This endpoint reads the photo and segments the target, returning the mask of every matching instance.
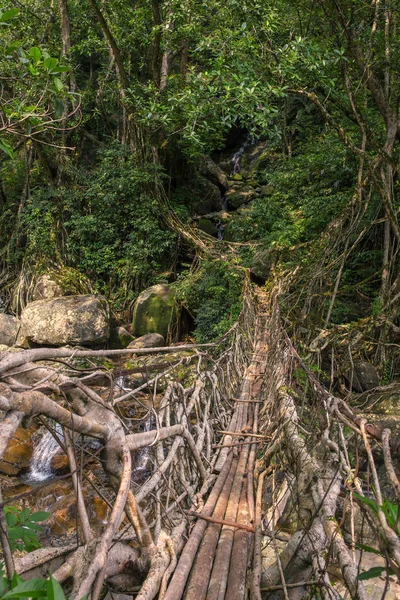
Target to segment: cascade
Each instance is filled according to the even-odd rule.
[[[50,431],[46,430],[35,447],[33,453],[29,470],[26,475],[26,479],[31,482],[40,482],[50,478],[53,474],[51,463],[52,458],[60,450],[60,446]],[[56,426],[56,432],[60,439],[63,439],[62,426],[58,424]]]
[[[248,135],[245,141],[242,145],[233,156],[231,160],[232,168],[232,175],[233,175],[237,174],[240,170],[240,161],[242,156],[244,152],[248,146],[254,143],[254,140],[252,136]]]

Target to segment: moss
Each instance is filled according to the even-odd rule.
[[[135,304],[132,323],[132,331],[135,336],[141,336],[150,333],[159,333],[166,339],[170,324],[176,316],[176,306],[174,296],[168,285],[160,284],[149,288],[140,294]]]

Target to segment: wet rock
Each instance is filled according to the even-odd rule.
[[[111,333],[109,343],[109,347],[112,349],[120,349],[127,348],[130,343],[133,342],[135,338],[123,327],[116,327],[111,330]]]
[[[219,163],[220,170],[221,168],[223,172],[229,176],[231,174],[232,170],[232,165],[231,161],[223,161]]]
[[[58,475],[63,474],[69,471],[69,464],[68,457],[64,454],[57,454],[52,457],[51,462],[51,467],[54,472]]]
[[[204,177],[198,176],[194,183],[193,195],[196,199],[196,204],[194,207],[195,212],[199,215],[204,215],[211,212],[220,211],[222,208],[222,196],[219,187]]]
[[[243,186],[231,188],[226,194],[226,197],[228,209],[233,210],[237,209],[243,205],[248,203],[256,197],[256,193],[253,187],[245,185],[241,185]]]
[[[163,336],[157,333],[151,333],[137,338],[128,345],[128,348],[150,348],[165,347],[165,340]]]
[[[15,344],[20,326],[20,321],[16,318],[10,315],[4,313],[0,313],[0,345],[11,346]]]
[[[218,230],[215,224],[209,219],[202,218],[199,220],[198,227],[199,229],[212,236],[217,236],[218,232]]]
[[[132,331],[135,336],[143,336],[149,333],[157,333],[166,338],[170,324],[176,314],[175,299],[170,287],[165,284],[158,284],[143,291],[139,296],[135,303],[133,314],[132,327]]]
[[[378,386],[379,384],[379,378],[377,372],[375,368],[372,364],[367,362],[361,361],[354,364],[353,375],[349,370],[345,375],[348,382],[352,384],[353,390],[360,393],[369,390]]]
[[[200,171],[201,175],[223,190],[228,189],[228,180],[227,175],[210,157],[206,156],[202,161],[200,165]]]
[[[42,275],[39,279],[34,288],[33,295],[33,301],[42,300],[50,300],[54,298],[64,296],[64,291],[61,285],[57,282],[49,275]]]
[[[109,321],[108,308],[104,299],[89,295],[74,296],[58,298],[51,300],[38,300],[27,305],[21,316],[21,335],[31,342],[41,345],[52,345],[56,346],[69,345],[88,345],[99,344],[107,341],[109,337]]]
[[[33,450],[31,439],[32,432],[29,431],[22,428],[18,428],[9,443],[1,461],[0,462],[0,472],[9,475],[17,475],[21,470],[26,468],[29,466]]]

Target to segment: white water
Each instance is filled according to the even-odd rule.
[[[51,465],[51,461],[54,455],[60,450],[60,446],[49,430],[46,430],[35,447],[33,453],[29,470],[25,478],[31,482],[40,482],[48,479],[53,476],[53,471]],[[63,439],[62,427],[58,424],[56,426],[56,432],[60,439]]]
[[[242,145],[233,156],[231,160],[232,168],[232,175],[239,173],[240,169],[240,164],[241,158],[244,152],[248,146],[253,144],[255,143],[255,139],[253,136],[249,135],[248,136],[245,141]]]
[[[148,466],[149,458],[149,447],[144,447],[138,452],[135,463],[134,473],[146,471]],[[146,418],[143,424],[143,431],[146,432],[150,431],[152,428],[152,420],[153,420],[151,416]]]

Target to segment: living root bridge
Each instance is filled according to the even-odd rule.
[[[109,387],[94,386],[102,370],[74,371],[57,364],[57,349],[51,363],[43,363],[43,353],[23,352],[1,359],[0,410],[0,458],[22,419],[36,414],[64,426],[64,449],[69,459],[78,512],[77,545],[38,550],[15,562],[3,531],[0,538],[8,574],[16,567],[25,578],[37,567],[47,574],[56,556],[64,555],[64,562],[53,574],[73,600],[88,594],[91,600],[98,600],[105,584],[113,591],[138,590],[138,600],[204,600],[259,600],[263,598],[301,598],[312,590],[326,598],[340,598],[330,579],[331,566],[342,573],[343,584],[354,599],[366,600],[367,596],[359,574],[360,562],[355,552],[359,537],[358,513],[362,510],[380,550],[395,573],[400,573],[400,543],[397,526],[385,509],[376,461],[382,462],[394,495],[400,502],[400,487],[391,456],[394,448],[391,431],[365,422],[345,401],[330,395],[301,360],[280,322],[277,287],[268,294],[259,289],[256,304],[248,286],[244,294],[243,309],[238,321],[212,356],[202,348],[174,364],[187,370],[187,377],[176,379],[173,365],[158,373],[144,385],[125,393],[113,381]],[[105,529],[97,531],[88,517],[85,472],[80,462],[86,446],[74,452],[81,436],[98,438],[102,446],[99,468],[104,470],[108,484],[92,470],[89,479],[110,504],[111,511]],[[136,452],[149,447],[150,473],[140,484],[132,474]],[[124,411],[134,408],[139,417],[153,420],[153,430],[138,433]],[[282,534],[278,527],[291,520],[291,533]],[[262,545],[272,555],[263,569]],[[374,490],[375,500],[364,501],[369,488]],[[295,373],[300,369],[304,372],[301,386]],[[361,472],[360,455],[364,460],[364,476]]]

